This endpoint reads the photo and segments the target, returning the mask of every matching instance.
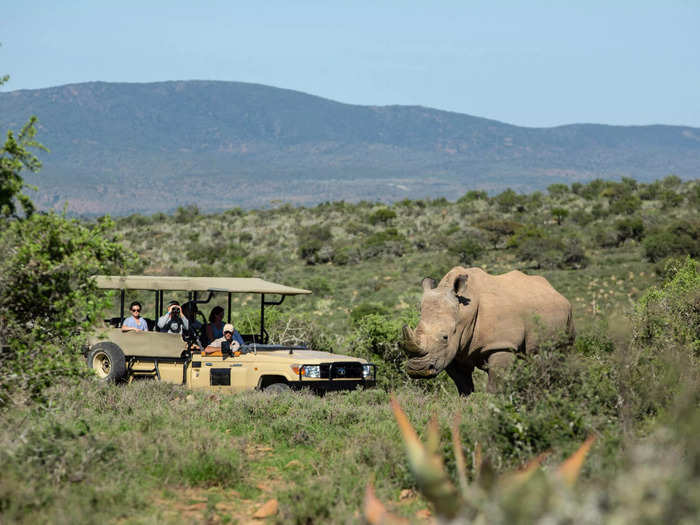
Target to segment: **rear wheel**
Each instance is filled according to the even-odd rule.
[[[88,366],[94,370],[99,378],[106,382],[117,382],[123,380],[126,375],[125,355],[117,344],[109,342],[101,342],[92,347],[88,355]]]
[[[265,387],[263,391],[277,394],[281,394],[291,392],[291,388],[285,383],[274,383]]]

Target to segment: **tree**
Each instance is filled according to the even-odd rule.
[[[561,225],[562,221],[569,215],[569,210],[565,208],[560,207],[556,207],[551,210],[551,213],[558,225]]]
[[[85,343],[85,333],[94,326],[109,298],[98,292],[92,275],[99,273],[116,273],[123,270],[127,259],[131,260],[112,232],[113,224],[109,217],[90,225],[53,213],[44,214],[34,213],[35,208],[30,198],[22,192],[26,186],[21,174],[22,170],[38,171],[42,164],[27,148],[45,149],[34,139],[37,119],[33,116],[16,136],[10,131],[0,151],[0,243],[3,247],[3,256],[0,260],[0,372],[0,409],[13,399],[40,398],[44,389],[58,379],[87,373],[87,369],[78,351]],[[9,78],[5,76],[0,79],[0,85]]]
[[[25,183],[21,173],[24,169],[34,173],[40,169],[41,163],[36,156],[31,153],[28,148],[35,148],[47,151],[45,147],[35,140],[37,118],[33,115],[16,136],[12,131],[8,131],[6,140],[0,149],[0,218],[17,217],[17,203],[20,206],[25,216],[30,216],[34,211],[34,206],[31,199],[22,192],[26,187],[33,188]],[[8,74],[0,77],[0,85],[4,84],[9,78]]]
[[[479,257],[480,257],[484,250],[481,244],[477,241],[468,237],[459,240],[449,245],[448,249],[449,253],[458,256],[460,264],[470,265]]]
[[[0,346],[5,349],[0,355],[0,406],[6,401],[8,392],[21,391],[32,397],[39,397],[43,389],[58,378],[77,375],[86,372],[84,361],[78,357],[80,349],[85,342],[85,334],[98,319],[107,303],[107,296],[99,293],[91,276],[98,273],[117,273],[123,270],[127,255],[112,232],[113,224],[108,218],[90,226],[55,213],[43,214],[36,213],[26,219],[16,220],[0,219],[7,223],[0,236],[5,255],[0,260]]]

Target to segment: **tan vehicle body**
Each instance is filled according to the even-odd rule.
[[[182,384],[193,389],[233,392],[261,389],[282,390],[308,388],[318,391],[345,390],[373,386],[376,379],[376,366],[360,358],[326,352],[315,351],[298,346],[281,346],[262,344],[255,341],[265,341],[267,335],[262,324],[260,333],[243,337],[248,341],[240,355],[219,356],[203,355],[199,348],[187,343],[181,334],[150,331],[123,331],[119,328],[106,324],[89,339],[86,354],[88,366],[94,369],[98,377],[104,380],[132,380],[140,378],[150,378],[174,384]],[[240,289],[247,293],[253,287],[282,295],[302,294],[310,292],[265,282],[258,279],[240,279],[222,290],[222,279],[198,278],[184,282],[185,278],[163,278],[172,280],[159,288],[197,286],[196,290],[236,293]],[[143,277],[102,277],[97,282],[104,288],[113,288],[117,278],[125,289],[135,288],[142,289],[146,284],[157,285],[157,281],[148,281]],[[266,302],[262,294],[263,306],[282,302]],[[213,283],[218,285],[215,289],[204,287]],[[181,279],[173,285],[172,279]]]

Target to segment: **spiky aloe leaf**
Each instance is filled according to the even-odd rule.
[[[376,496],[372,484],[369,482],[366,488],[363,510],[366,522],[370,525],[407,525],[408,521],[389,512]]]
[[[438,455],[427,450],[419,439],[415,430],[409,422],[407,417],[394,397],[392,395],[391,402],[392,409],[403,438],[406,449],[411,470],[422,493],[433,505],[438,516],[450,519],[456,517],[463,504],[463,500],[450,480]],[[429,428],[429,433],[434,431]]]
[[[538,470],[545,459],[550,455],[549,450],[540,454],[535,458],[529,461],[520,469],[510,473],[505,474],[499,478],[498,482],[501,487],[512,487],[521,485],[529,481],[534,473]]]
[[[559,466],[556,472],[564,481],[570,487],[574,485],[579,475],[585,459],[589,451],[596,439],[595,435],[590,435],[577,451],[575,452]]]
[[[467,492],[468,487],[466,473],[466,465],[464,456],[459,428],[461,418],[459,412],[455,416],[451,430],[452,438],[452,443],[454,451],[459,484],[462,495],[465,496]]]

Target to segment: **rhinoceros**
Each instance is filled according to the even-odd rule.
[[[567,343],[573,342],[574,330],[571,305],[568,300],[556,291],[544,277],[527,275],[519,271],[513,271],[500,275],[491,275],[479,268],[455,267],[446,274],[437,286],[433,279],[425,278],[422,282],[423,291],[420,320],[415,331],[407,326],[403,326],[404,348],[409,357],[406,367],[409,376],[417,378],[431,378],[445,370],[455,383],[460,394],[469,395],[474,389],[472,374],[476,367],[488,372],[487,391],[497,391],[500,376],[513,362],[516,354],[533,352],[545,341],[564,338]]]

